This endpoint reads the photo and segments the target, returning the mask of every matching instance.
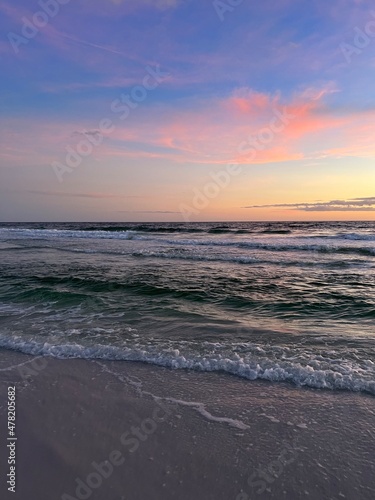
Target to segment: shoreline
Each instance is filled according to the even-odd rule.
[[[375,421],[375,397],[366,394],[292,387],[288,384],[245,380],[219,373],[207,373],[170,369],[134,362],[113,361],[61,360],[50,358],[37,358],[19,353],[0,350],[0,417],[4,430],[6,419],[5,407],[8,385],[16,385],[17,491],[11,498],[45,499],[52,498],[67,500],[85,498],[113,500],[174,499],[182,500],[199,499],[245,500],[249,498],[292,499],[372,499],[375,493],[375,443],[373,432]],[[1,470],[6,470],[5,453],[5,435],[1,440]],[[3,476],[0,491],[8,494]]]

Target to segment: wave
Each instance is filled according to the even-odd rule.
[[[267,259],[262,259],[254,257],[242,256],[214,255],[209,255],[191,254],[179,252],[162,252],[150,250],[142,250],[131,253],[133,257],[142,258],[169,259],[203,262],[221,262],[246,265],[261,265],[287,267],[305,267],[312,268],[347,269],[356,266],[362,266],[367,262],[361,259],[326,261],[281,260]],[[99,251],[97,253],[103,253]]]
[[[339,240],[358,241],[362,241],[375,242],[375,234],[361,233],[338,233],[334,235],[319,234],[298,236],[303,239],[313,239],[334,240]]]
[[[217,246],[242,248],[254,250],[261,250],[279,252],[299,251],[306,252],[313,252],[329,254],[333,253],[344,254],[356,254],[366,256],[375,256],[375,247],[341,246],[334,246],[319,244],[296,244],[296,242],[291,244],[285,243],[276,244],[272,243],[255,241],[249,241],[217,240],[213,239],[209,240],[202,240],[198,239],[194,240],[177,240],[163,240],[163,242],[173,245],[196,246]]]
[[[170,249],[166,252],[146,249],[131,252],[120,250],[77,248],[51,247],[39,245],[11,247],[12,252],[51,248],[58,251],[67,253],[93,255],[122,256],[126,256],[130,255],[135,258],[146,258],[180,260],[198,262],[221,262],[244,265],[269,265],[283,267],[316,268],[345,269],[367,266],[368,268],[369,263],[366,259],[334,260],[321,261],[315,260],[302,260],[270,259],[241,255],[208,255],[184,252],[183,249]],[[0,248],[0,252],[10,250]],[[361,256],[368,256],[366,252]]]
[[[341,254],[354,254],[371,257],[375,256],[375,248],[372,246],[336,245],[332,245],[313,243],[309,244],[303,243],[299,243],[299,240],[291,238],[284,243],[274,243],[270,241],[263,242],[256,239],[251,240],[221,239],[171,239],[140,235],[135,231],[127,231],[111,233],[104,231],[90,231],[56,230],[44,229],[40,230],[30,229],[6,229],[2,228],[0,233],[5,231],[8,234],[14,234],[21,233],[31,239],[56,238],[113,239],[147,241],[164,244],[184,246],[197,246],[230,247],[278,252],[312,252],[330,254],[334,253]]]
[[[116,225],[94,224],[92,225],[83,226],[72,228],[73,227],[57,228],[51,229],[43,226],[36,228],[0,228],[0,232],[3,229],[13,231],[20,231],[24,230],[31,231],[71,231],[94,232],[101,231],[111,233],[133,232],[146,233],[163,233],[167,234],[172,233],[201,234],[199,233],[214,234],[288,234],[292,232],[289,228],[285,230],[269,229],[264,230],[260,229],[248,229],[225,226],[194,227],[186,225],[170,225],[144,224]]]
[[[263,231],[260,231],[260,233],[265,234],[277,234],[281,235],[286,234],[291,234],[292,232],[291,230],[287,229],[267,229]]]
[[[0,233],[10,237],[25,237],[30,239],[63,238],[97,239],[131,239],[135,238],[137,233],[132,230],[113,232],[98,230],[81,230],[59,229],[28,229],[6,228],[0,228]]]
[[[280,235],[292,234],[292,230],[286,229],[269,229],[261,230],[239,229],[222,226],[207,228],[177,227],[162,227],[143,225],[136,225],[132,226],[89,226],[78,229],[36,229],[4,228],[0,228],[0,231],[5,230],[5,231],[16,232],[26,231],[38,233],[49,231],[53,231],[56,235],[56,230],[66,234],[70,232],[96,233],[100,232],[107,233],[125,233],[130,232],[162,234],[233,234],[237,234]]]
[[[369,234],[349,233],[342,233],[335,236],[338,238],[355,241],[375,241],[375,234]]]
[[[151,346],[129,347],[125,346],[121,347],[98,344],[94,345],[66,344],[54,344],[0,335],[0,347],[36,356],[43,356],[66,359],[70,358],[133,361],[143,362],[175,369],[183,369],[207,372],[223,372],[250,380],[266,380],[272,382],[289,382],[299,386],[305,386],[318,389],[345,390],[375,394],[375,363],[369,359],[360,360],[356,357],[352,360],[342,358],[338,352],[332,351],[312,353],[307,351],[298,354],[289,348],[280,346],[266,347],[254,344],[247,346],[247,351],[243,353],[241,349],[220,353],[220,349],[215,349],[202,354],[195,352],[184,353],[177,349]]]
[[[127,232],[125,231],[152,233],[200,233],[209,232],[204,229],[196,228],[174,227],[161,227],[149,225],[137,225],[133,226],[106,226],[97,228],[93,227],[88,227],[81,230],[86,231],[98,230],[108,232]]]

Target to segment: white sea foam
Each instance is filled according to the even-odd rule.
[[[198,402],[192,402],[174,398],[168,397],[163,399],[165,400],[182,406],[183,406],[192,408],[199,413],[205,418],[210,421],[218,423],[225,423],[233,427],[243,430],[250,428],[245,423],[237,419],[231,419],[233,418],[215,416],[207,410],[205,404]]]
[[[188,348],[183,354],[180,350],[154,345],[114,346],[97,344],[92,346],[74,343],[54,344],[4,335],[0,335],[0,347],[19,351],[27,354],[49,356],[57,358],[71,358],[138,361],[176,369],[187,369],[210,372],[221,371],[250,380],[260,379],[276,382],[290,382],[300,386],[307,386],[311,388],[358,391],[364,391],[375,395],[375,364],[370,360],[345,359],[339,357],[339,353],[332,350],[323,353],[308,351],[296,352],[286,347],[276,346],[264,348],[254,345],[245,349],[236,348],[230,352],[222,346],[203,353]]]
[[[135,379],[126,374],[111,370],[109,367],[99,362],[97,362],[105,372],[109,373],[122,382],[129,384],[141,397],[145,396],[149,396],[158,402],[161,401],[166,401],[173,404],[191,408],[209,421],[226,424],[232,427],[243,430],[247,429],[250,427],[240,420],[214,415],[208,411],[205,404],[201,402],[189,401],[178,399],[171,397],[159,396],[149,391],[143,389],[143,384],[139,379]]]

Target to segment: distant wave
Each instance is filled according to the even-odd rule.
[[[265,234],[277,234],[281,235],[286,234],[291,234],[292,232],[291,230],[287,229],[268,229],[266,230],[260,231],[260,233]]]
[[[314,239],[337,240],[361,241],[368,241],[370,242],[375,241],[375,234],[355,233],[339,233],[334,235],[319,235],[300,236],[300,238],[307,239]]]
[[[178,259],[190,261],[221,262],[248,265],[268,265],[288,267],[323,267],[334,269],[350,268],[354,266],[362,266],[367,262],[360,259],[353,259],[345,261],[341,260],[330,261],[290,260],[261,259],[256,257],[219,255],[215,256],[176,252],[174,253],[170,251],[166,252],[161,252],[149,250],[143,250],[141,251],[132,253],[132,257],[137,257],[167,259]]]
[[[100,249],[52,247],[40,245],[27,245],[10,248],[0,249],[0,251],[25,252],[32,250],[42,250],[48,248],[67,253],[94,255],[123,256],[131,256],[137,258],[176,259],[191,261],[222,262],[246,265],[269,265],[285,267],[315,267],[339,269],[371,265],[367,259],[360,258],[347,260],[331,260],[327,261],[307,260],[267,259],[253,256],[237,255],[208,255],[178,251],[178,249],[170,249],[165,252],[153,250],[145,249],[138,251],[129,252],[125,250],[112,250]],[[367,249],[354,249],[354,252],[345,248],[336,252],[339,254],[357,254],[361,257],[375,256],[375,252]],[[298,250],[307,251],[311,248],[291,247],[279,249],[278,251],[296,251]],[[313,249],[319,253],[334,254],[334,250],[330,251],[326,249],[317,250]],[[255,249],[270,250],[277,251],[273,248],[259,247],[254,247]]]
[[[131,230],[123,230],[116,232],[97,230],[84,230],[54,229],[29,229],[7,228],[0,228],[0,233],[10,237],[22,237],[30,239],[62,238],[101,239],[133,239],[137,233]]]
[[[38,229],[24,228],[0,228],[0,231],[20,232],[23,231],[33,232],[58,231],[64,232],[68,235],[70,231],[76,232],[91,233],[105,232],[103,233],[119,233],[134,232],[143,233],[166,234],[246,234],[260,234],[278,235],[291,234],[293,230],[287,229],[260,229],[256,230],[232,228],[225,226],[221,226],[205,228],[198,228],[182,226],[171,227],[167,226],[147,225],[134,225],[128,226],[124,225],[118,226],[109,226],[102,225],[98,226],[88,226],[77,229],[50,229],[42,228]]]
[[[361,259],[340,260],[318,261],[306,260],[268,259],[257,257],[241,255],[231,255],[225,254],[221,255],[201,254],[185,251],[181,248],[169,249],[165,252],[149,249],[143,249],[129,253],[123,250],[111,250],[99,249],[52,247],[56,250],[68,253],[93,255],[130,256],[137,258],[174,259],[178,260],[212,262],[222,262],[247,265],[273,265],[287,267],[321,267],[336,268],[340,269],[366,265],[368,261]],[[38,249],[44,249],[48,247],[40,246],[25,246],[12,248],[12,252],[21,251],[26,251]]]
[[[267,242],[240,240],[236,241],[232,240],[214,240],[216,239],[206,240],[199,239],[193,240],[175,240],[163,240],[164,243],[168,243],[172,245],[197,246],[217,246],[243,248],[257,250],[261,250],[279,252],[300,251],[304,252],[309,251],[309,252],[328,253],[357,254],[367,256],[375,256],[375,247],[341,246],[317,244],[298,244],[297,242],[285,243],[276,243]]]
[[[224,353],[207,351],[204,355],[197,352],[182,353],[179,349],[167,348],[158,348],[148,346],[134,347],[103,345],[99,344],[88,346],[77,344],[68,344],[54,345],[47,342],[39,342],[35,340],[27,340],[0,335],[0,347],[36,356],[49,356],[61,359],[73,358],[133,361],[139,361],[175,369],[187,369],[205,372],[224,372],[250,380],[262,379],[272,382],[289,382],[299,386],[304,386],[320,389],[359,391],[365,392],[375,395],[375,364],[371,359],[357,360],[351,360],[340,358],[340,353],[334,351],[313,353],[308,351],[297,353],[290,349],[277,346],[265,348],[257,345],[248,346],[248,352],[235,351]]]
[[[302,238],[295,238],[291,237],[281,241],[274,242],[273,240],[263,241],[257,238],[220,239],[216,238],[204,239],[197,238],[193,239],[172,239],[161,237],[140,234],[135,231],[112,232],[100,231],[48,230],[44,229],[40,230],[30,229],[0,229],[0,233],[5,232],[9,235],[19,236],[21,234],[20,242],[25,237],[32,240],[41,239],[69,238],[88,239],[106,239],[135,240],[149,242],[154,242],[165,245],[182,246],[232,247],[241,249],[271,251],[274,252],[313,252],[325,254],[350,254],[371,257],[375,257],[375,247],[371,245],[338,244],[310,243],[305,243],[306,239]],[[320,238],[325,242],[327,239]],[[350,239],[355,240],[352,236]],[[369,239],[365,241],[373,241]]]
[[[77,230],[85,232],[96,232],[98,231],[119,233],[123,232],[132,231],[150,233],[184,233],[188,234],[192,233],[221,234],[292,234],[292,229],[262,229],[262,227],[256,228],[239,228],[234,226],[222,225],[212,225],[205,227],[194,227],[188,224],[178,225],[179,224],[170,225],[166,224],[160,225],[155,223],[151,224],[132,224],[128,225],[118,224],[114,225],[96,224],[83,226],[78,224],[74,229],[70,227],[54,229],[60,231]],[[47,227],[40,227],[38,228],[3,228],[9,230],[26,230],[41,231],[52,230]]]
[[[375,241],[375,234],[368,234],[348,233],[341,233],[336,236],[337,238],[356,241]]]

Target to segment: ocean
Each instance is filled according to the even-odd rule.
[[[137,361],[178,369],[224,372],[251,381],[256,379],[293,384],[318,389],[361,391],[375,395],[375,222],[225,222],[219,223],[0,223],[0,348],[29,354],[55,357]]]

